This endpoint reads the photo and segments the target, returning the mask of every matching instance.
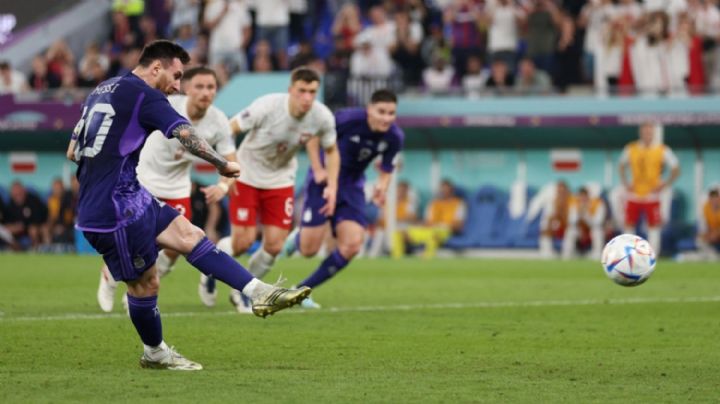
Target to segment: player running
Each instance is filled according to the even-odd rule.
[[[144,352],[140,360],[141,367],[181,370],[200,370],[203,366],[185,358],[163,341],[160,313],[157,306],[159,283],[155,262],[158,254],[158,246],[174,250],[186,256],[187,261],[204,273],[210,275],[242,291],[253,299],[255,314],[263,317],[297,303],[310,293],[310,288],[286,289],[266,284],[256,279],[232,258],[217,249],[205,236],[203,232],[175,210],[154,198],[137,180],[136,169],[141,149],[150,133],[158,129],[168,138],[176,138],[187,151],[213,164],[221,175],[232,178],[239,175],[240,166],[223,158],[203,139],[197,135],[195,128],[172,108],[165,96],[178,91],[183,65],[189,61],[189,56],[183,48],[173,42],[161,40],[150,43],[142,51],[138,65],[131,73],[104,81],[87,96],[81,118],[75,127],[65,155],[78,164],[77,177],[80,185],[78,207],[77,225],[91,245],[101,254],[113,278],[127,283],[129,315],[144,345]]]
[[[322,246],[327,230],[326,222],[330,221],[336,241],[336,249],[329,254],[312,274],[300,283],[301,287],[316,287],[328,280],[348,265],[361,249],[367,224],[365,216],[364,172],[376,156],[381,155],[380,174],[371,199],[378,206],[383,206],[394,165],[395,156],[403,148],[404,134],[395,123],[397,102],[396,94],[387,90],[378,90],[372,94],[370,102],[365,109],[357,108],[340,111],[336,115],[336,125],[341,162],[338,184],[338,197],[334,214],[326,215],[322,210],[324,185],[316,180],[324,177],[324,167],[314,161],[322,161],[311,156],[312,165],[307,176],[304,189],[305,201],[302,213],[300,230],[296,229],[286,242],[285,252],[289,255],[297,248],[304,257],[314,256]],[[310,297],[301,304],[307,308],[321,308]],[[309,145],[308,152],[312,153],[313,148]]]
[[[148,138],[141,152],[137,172],[139,183],[154,196],[175,209],[188,219],[192,221],[192,211],[190,201],[192,164],[196,159],[192,154],[186,153],[184,148],[177,139],[166,139],[161,132],[155,131]],[[206,140],[224,158],[229,161],[235,161],[235,147],[228,120],[222,111],[212,105],[217,91],[217,78],[214,71],[206,67],[195,67],[186,71],[182,79],[186,95],[173,95],[168,98],[172,107],[193,124],[199,136]],[[112,311],[117,283],[112,277],[106,266],[102,267],[97,297],[101,309],[106,312]],[[206,194],[206,203],[216,203],[224,197],[233,182],[232,178],[220,177],[218,184],[200,189]],[[179,255],[176,251],[164,249],[159,252],[156,265],[161,278],[171,270]],[[200,288],[199,293],[204,304],[211,306],[215,303],[214,287],[209,294],[205,288]]]
[[[321,195],[323,205],[319,208],[323,214],[330,215],[334,212],[339,166],[339,154],[336,147],[336,135],[334,117],[327,107],[315,100],[321,77],[314,71],[303,66],[292,71],[288,93],[277,93],[260,97],[229,121],[234,133],[248,132],[237,152],[237,158],[240,165],[240,174],[230,195],[229,214],[232,226],[231,236],[218,241],[218,248],[230,255],[237,256],[245,252],[256,239],[258,218],[262,226],[262,246],[249,258],[248,269],[253,275],[260,279],[269,272],[282,248],[291,226],[294,200],[294,186],[297,168],[296,152],[315,136],[326,155],[327,185]],[[239,312],[247,312],[248,304],[237,289],[229,296]],[[201,287],[207,285],[206,278],[201,278]]]

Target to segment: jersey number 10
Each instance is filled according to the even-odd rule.
[[[76,133],[81,131],[78,138],[75,150],[75,157],[77,161],[82,157],[93,158],[101,151],[115,115],[115,111],[110,103],[98,103],[93,106],[88,113],[87,107],[84,108],[82,116],[75,128]]]

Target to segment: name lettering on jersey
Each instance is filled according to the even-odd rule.
[[[355,143],[359,143],[360,141],[360,136],[358,135],[354,135],[350,137],[350,140]]]
[[[115,83],[116,84],[109,84],[97,87],[90,95],[97,95],[109,93],[113,93],[115,91],[119,84]]]

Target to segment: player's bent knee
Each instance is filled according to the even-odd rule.
[[[347,243],[337,246],[342,256],[347,259],[351,259],[355,257],[359,252],[361,248],[361,242],[353,242],[351,243]]]
[[[263,246],[264,250],[269,254],[273,256],[276,256],[281,252],[282,248],[282,243],[270,243],[268,244]]]
[[[202,241],[205,236],[204,231],[196,226],[192,225],[183,230],[181,237],[181,243],[184,250],[188,253],[192,251],[196,245]]]

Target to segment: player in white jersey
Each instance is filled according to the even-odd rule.
[[[321,77],[314,71],[304,66],[292,71],[288,93],[271,94],[258,98],[248,107],[229,120],[234,133],[248,132],[237,152],[237,160],[241,167],[241,173],[235,183],[235,189],[230,194],[230,220],[232,224],[232,235],[219,241],[218,248],[230,255],[237,256],[247,251],[257,237],[257,223],[262,223],[262,245],[250,258],[248,268],[257,278],[261,278],[271,269],[276,257],[281,251],[291,226],[294,198],[294,186],[297,168],[296,152],[315,136],[325,153],[327,184],[323,196],[326,202],[321,213],[331,216],[334,211],[340,162],[337,148],[334,116],[326,106],[315,100]],[[248,306],[238,291],[232,291],[231,302],[243,313]]]
[[[177,139],[166,139],[161,132],[156,131],[149,136],[141,152],[137,172],[140,183],[154,196],[177,210],[191,221],[191,206],[190,202],[191,184],[190,174],[193,162],[200,161],[186,151]],[[183,77],[183,85],[186,95],[175,95],[168,97],[173,108],[181,115],[189,119],[196,129],[197,133],[216,149],[218,153],[229,161],[235,161],[235,145],[228,119],[222,111],[212,105],[217,91],[217,80],[214,70],[204,67],[196,67],[186,71]],[[101,309],[107,312],[112,311],[115,291],[117,284],[109,273],[107,267],[103,266],[97,296]],[[222,177],[217,184],[203,188],[207,203],[216,203],[226,195],[234,180]],[[172,250],[165,249],[160,251],[156,264],[160,276],[168,274],[180,254]],[[207,287],[199,289],[201,300],[208,306],[214,305],[215,299],[214,287],[208,292]]]

